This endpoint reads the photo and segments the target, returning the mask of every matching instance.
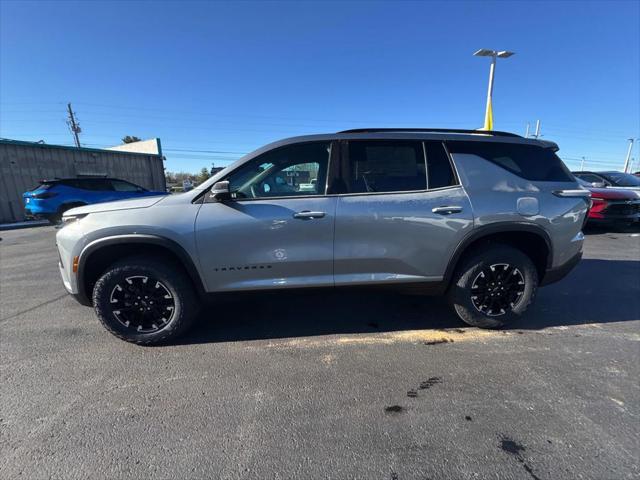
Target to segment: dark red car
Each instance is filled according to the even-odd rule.
[[[605,188],[596,188],[584,180],[578,179],[579,183],[591,192],[591,196],[592,206],[589,211],[588,218],[588,223],[593,224],[603,224],[607,223],[630,224],[640,221],[640,196],[637,192],[633,190],[613,188],[609,187]]]

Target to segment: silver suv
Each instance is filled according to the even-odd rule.
[[[63,217],[64,225],[57,234],[59,266],[65,288],[83,304],[93,306],[102,324],[120,339],[141,344],[154,344],[172,339],[186,330],[196,317],[202,301],[216,293],[273,289],[378,285],[396,286],[446,296],[461,319],[472,326],[497,328],[523,315],[539,286],[559,280],[580,261],[583,241],[582,228],[589,205],[589,192],[581,188],[556,154],[557,144],[502,132],[426,129],[357,129],[331,134],[297,137],[275,142],[245,156],[192,191],[182,194],[106,203],[71,209]]]

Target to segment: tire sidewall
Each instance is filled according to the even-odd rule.
[[[537,270],[527,255],[512,247],[506,245],[489,247],[470,256],[457,271],[449,293],[449,299],[460,318],[468,324],[484,328],[497,328],[518,320],[523,315],[534,298],[537,290],[538,280]],[[479,311],[472,302],[471,295],[471,287],[478,274],[486,268],[498,263],[504,263],[517,267],[523,276],[525,284],[523,295],[513,309],[504,314],[496,316],[489,316]]]

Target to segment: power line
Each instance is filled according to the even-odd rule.
[[[241,120],[239,115],[234,121],[224,120],[209,120],[204,125],[201,119],[181,119],[180,125],[168,125],[173,129],[185,129],[210,132],[213,130],[228,133],[244,132],[253,133],[297,133],[305,129],[323,128],[317,125],[298,123],[279,123],[260,121],[251,121]],[[112,125],[122,125],[129,128],[133,126],[132,122],[127,121],[111,120],[111,118],[133,117],[143,119],[148,124],[161,125],[174,123],[174,117],[169,117],[149,115],[121,114],[117,115],[109,113],[85,111],[85,123]],[[610,135],[605,135],[596,132],[592,135],[582,135],[574,133],[570,129],[565,130],[550,126],[545,129],[549,132],[547,138],[564,139],[589,140],[593,142],[611,144],[615,143],[619,144],[622,140],[628,138],[628,134]],[[18,118],[4,119],[8,123],[56,122],[57,118],[45,118],[41,116],[31,118]],[[336,128],[351,126],[352,121],[338,120],[333,122]],[[231,127],[235,122],[245,125],[252,125],[257,128]],[[443,125],[453,125],[454,122],[433,122]],[[374,121],[367,122],[354,122],[362,124],[378,123]],[[465,125],[467,122],[455,122],[456,125]],[[198,126],[184,125],[197,122]],[[217,125],[222,125],[231,128],[221,128]],[[397,123],[385,121],[380,123]],[[313,122],[317,120],[309,120]]]
[[[204,153],[212,153],[229,154],[233,154],[244,155],[249,152],[233,152],[229,151],[207,150],[198,150],[182,149],[168,148],[163,149],[168,151],[183,152]]]

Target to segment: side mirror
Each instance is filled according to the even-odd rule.
[[[592,187],[597,188],[605,188],[606,186],[607,185],[603,182],[592,182],[591,185]]]
[[[229,181],[221,181],[216,183],[212,187],[210,191],[210,197],[215,199],[219,201],[224,201],[230,199],[231,195],[229,187]]]

